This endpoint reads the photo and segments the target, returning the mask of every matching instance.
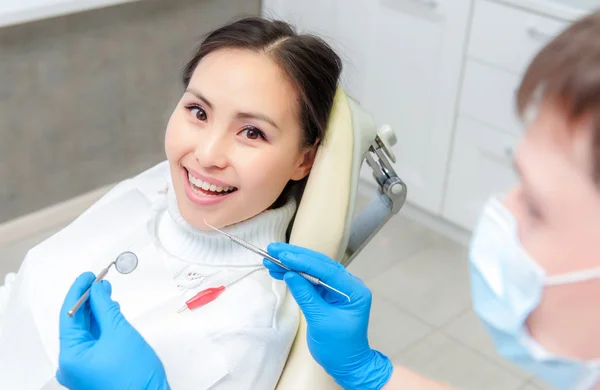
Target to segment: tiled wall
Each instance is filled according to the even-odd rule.
[[[179,76],[180,70],[203,34],[236,17],[260,13],[260,0],[145,0],[129,4],[0,29],[0,223],[128,177],[164,159],[163,143],[165,124],[182,91]]]

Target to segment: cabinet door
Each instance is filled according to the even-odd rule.
[[[521,79],[518,75],[510,73],[500,68],[469,59],[466,61],[463,79],[461,95],[459,103],[459,112],[493,127],[502,129],[518,135],[522,134],[524,128],[516,109],[515,98]]]
[[[363,71],[366,77],[364,105],[373,115],[379,125],[389,123],[395,130],[399,143],[393,148],[397,158],[395,166],[398,173],[408,186],[408,201],[435,214],[441,214],[443,189],[457,103],[457,98],[471,4],[471,0],[381,0],[371,2],[376,9],[370,39],[367,67]]]
[[[449,173],[447,189],[444,204],[443,217],[468,230],[472,230],[487,199],[492,195],[504,193],[517,182],[517,178],[512,168],[512,160],[519,137],[510,133],[497,130],[467,117],[460,117],[457,123],[457,127]]]
[[[558,20],[504,4],[500,4],[492,1],[476,1],[469,40],[468,56],[496,66],[518,75],[525,71],[530,62],[537,53],[546,44],[568,26],[568,22]]]

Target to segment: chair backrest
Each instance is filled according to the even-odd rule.
[[[357,125],[354,121],[350,102],[342,88],[338,87],[324,140],[318,150],[291,232],[290,243],[319,251],[338,261],[342,260],[348,241],[351,223],[353,218],[360,168],[364,154],[361,137],[356,135]],[[277,390],[317,389],[322,390],[336,389],[340,388],[314,360],[310,354],[306,341],[306,319],[301,315],[300,325],[293,346],[278,384]]]

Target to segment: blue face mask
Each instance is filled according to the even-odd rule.
[[[546,350],[530,336],[525,323],[529,315],[540,303],[545,286],[575,283],[587,280],[600,278],[600,269],[580,271],[548,277],[545,272],[523,249],[518,238],[516,220],[498,199],[493,198],[487,205],[480,221],[474,233],[469,255],[472,296],[474,310],[482,321],[495,344],[498,353],[534,375],[561,390],[591,390],[600,380],[600,360],[582,361],[555,355]]]

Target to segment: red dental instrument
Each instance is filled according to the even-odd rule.
[[[198,308],[203,306],[213,301],[218,298],[225,289],[231,286],[239,281],[256,272],[261,270],[265,270],[267,268],[261,267],[252,271],[225,285],[214,287],[209,288],[202,290],[186,301],[185,305],[181,307],[178,311],[179,314],[187,309],[191,311]]]

